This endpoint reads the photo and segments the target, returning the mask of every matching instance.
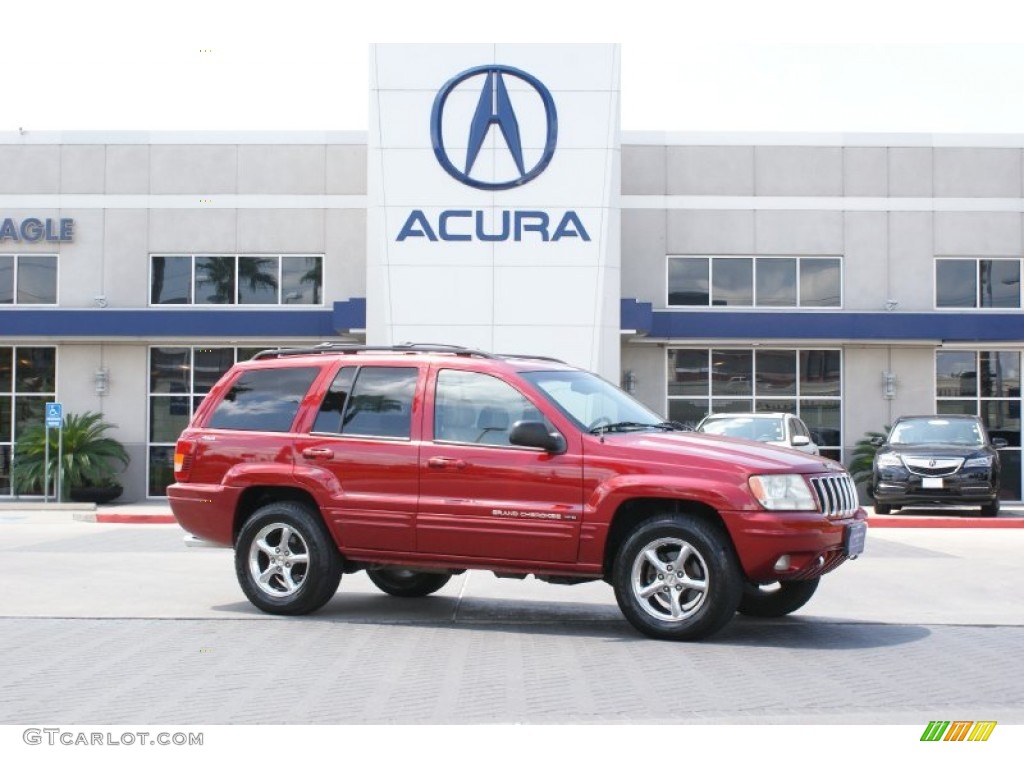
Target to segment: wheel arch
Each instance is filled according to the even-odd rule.
[[[300,503],[310,508],[320,518],[319,506],[312,494],[301,488],[290,486],[252,486],[245,489],[239,497],[236,507],[233,524],[232,535],[232,541],[237,542],[239,535],[247,520],[263,507],[273,502],[290,501]],[[324,526],[325,531],[330,535],[329,530]]]
[[[735,555],[735,545],[718,511],[703,502],[692,500],[651,497],[639,497],[626,500],[619,505],[615,512],[606,538],[603,559],[603,570],[606,581],[611,577],[615,556],[620,546],[631,531],[644,521],[659,514],[689,515],[700,519],[718,528],[728,541]]]

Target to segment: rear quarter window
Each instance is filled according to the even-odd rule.
[[[246,371],[234,382],[223,398],[216,406],[206,425],[208,428],[253,431],[286,432],[290,430],[300,405],[320,369],[315,367],[261,368]]]

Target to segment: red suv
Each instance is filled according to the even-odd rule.
[[[175,483],[167,489],[171,507],[180,524],[195,537],[234,548],[236,574],[246,596],[258,609],[275,614],[305,614],[319,609],[335,594],[342,574],[365,570],[374,584],[391,595],[420,598],[439,590],[452,576],[473,568],[566,584],[603,580],[611,584],[623,615],[640,631],[656,638],[690,640],[706,637],[725,626],[737,611],[752,616],[780,616],[798,609],[814,594],[820,576],[862,553],[867,525],[850,477],[841,465],[826,459],[749,441],[682,431],[596,375],[549,358],[491,354],[459,347],[416,345],[379,347],[327,344],[305,349],[270,350],[232,368],[211,391],[176,444]]]

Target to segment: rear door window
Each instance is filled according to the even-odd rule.
[[[251,431],[286,432],[290,430],[300,405],[320,369],[315,367],[290,367],[247,370],[238,378],[215,408],[206,426],[210,428]]]
[[[340,369],[325,398],[315,421],[313,431],[319,433],[331,433],[349,436],[381,437],[407,439],[411,438],[412,409],[419,369],[414,367],[361,366],[357,369],[351,366]]]

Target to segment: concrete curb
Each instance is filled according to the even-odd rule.
[[[74,520],[80,522],[111,523],[136,524],[176,524],[178,520],[171,514],[150,514],[144,513],[138,514],[126,513],[90,512],[80,512],[73,515]]]
[[[977,529],[1010,529],[1015,528],[1024,529],[1024,518],[1019,517],[975,518],[965,517],[961,518],[909,517],[887,517],[872,515],[868,519],[869,527],[879,529],[889,528],[894,529],[905,528],[962,529],[972,528]]]

